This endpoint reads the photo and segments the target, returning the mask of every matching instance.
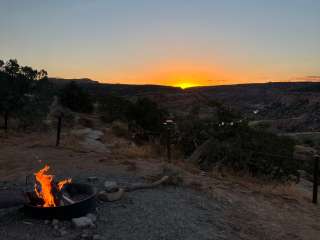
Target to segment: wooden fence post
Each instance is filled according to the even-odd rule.
[[[313,182],[313,198],[312,202],[315,204],[317,204],[318,198],[318,180],[319,176],[318,178],[319,170],[319,155],[315,155],[314,158],[314,165]]]
[[[59,115],[58,119],[57,130],[56,145],[57,146],[59,146],[60,140],[61,129],[62,121],[62,115]]]

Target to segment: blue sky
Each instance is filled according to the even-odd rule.
[[[210,84],[271,81],[283,81],[311,75],[320,76],[320,0],[227,0],[223,1],[209,0],[87,0],[57,0],[53,1],[39,0],[0,0],[0,59],[17,58],[21,64],[47,69],[50,76],[71,77],[87,77],[106,82],[152,83],[175,85],[175,82],[193,81],[199,84]]]

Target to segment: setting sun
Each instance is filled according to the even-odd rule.
[[[186,82],[182,82],[184,83],[179,83],[174,86],[177,87],[181,87],[179,88],[184,89],[194,87],[199,86],[199,85],[192,83]]]

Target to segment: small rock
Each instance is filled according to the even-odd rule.
[[[72,223],[74,227],[79,228],[93,227],[95,226],[92,220],[88,217],[81,217],[77,218],[73,218],[72,220]]]
[[[124,189],[120,188],[117,192],[107,193],[109,192],[103,191],[99,192],[98,195],[98,199],[102,201],[109,202],[111,202],[119,200],[122,198],[125,192],[124,193]]]
[[[91,222],[96,222],[97,218],[97,216],[96,215],[92,213],[89,213],[85,216],[91,219],[93,221]]]
[[[52,225],[54,226],[59,224],[59,220],[55,219],[52,220]]]
[[[89,235],[86,233],[82,233],[80,237],[84,239],[89,238]]]
[[[99,234],[95,234],[95,236],[94,234],[92,239],[95,240],[102,240],[102,238]]]
[[[112,181],[105,181],[104,184],[105,190],[108,192],[114,192],[118,190],[118,184],[116,182]]]
[[[98,177],[94,176],[90,176],[92,177],[88,177],[87,180],[89,182],[97,182],[98,181]]]
[[[50,220],[46,220],[45,219],[44,224],[48,225],[50,222]]]
[[[65,230],[59,230],[60,235],[63,236],[67,235],[69,233]]]
[[[56,230],[60,229],[59,228],[59,226],[57,225],[53,225],[53,228]]]
[[[53,236],[57,238],[61,237],[61,235],[59,231],[54,231],[53,234]]]

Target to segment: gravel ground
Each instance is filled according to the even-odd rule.
[[[320,217],[319,206],[310,203],[311,190],[295,192],[295,186],[274,191],[265,186],[253,184],[250,180],[234,178],[226,179],[206,177],[197,173],[184,173],[183,178],[184,187],[164,186],[153,189],[130,192],[122,200],[112,203],[99,203],[97,207],[97,216],[96,227],[87,229],[74,229],[70,221],[60,221],[56,224],[42,220],[28,219],[16,208],[0,210],[0,239],[24,239],[28,240],[35,239],[75,239],[99,240],[106,239],[208,239],[284,240],[319,240],[320,228]],[[128,142],[122,142],[116,138],[107,137],[103,140],[111,150],[103,153],[88,149],[84,149],[77,142],[83,138],[78,138],[64,136],[64,145],[58,148],[52,146],[54,139],[45,134],[35,134],[12,137],[0,143],[0,189],[19,190],[24,188],[25,176],[29,175],[43,167],[44,163],[48,163],[59,180],[70,177],[76,182],[82,181],[87,182],[87,176],[97,176],[100,180],[94,184],[98,189],[103,189],[104,180],[115,181],[120,184],[140,182],[163,173],[163,162],[159,159],[142,158],[136,148],[128,150]]]
[[[28,219],[16,208],[0,210],[0,239],[90,239],[94,239],[94,235],[98,239],[198,239],[239,239],[234,231],[230,230],[224,219],[224,209],[225,203],[209,200],[206,194],[181,187],[164,186],[155,189],[143,190],[127,193],[124,198],[119,201],[112,203],[99,203],[97,207],[97,217],[96,228],[86,229],[82,230],[73,228],[69,221],[60,221],[57,230],[52,224],[42,220]],[[107,178],[110,180],[115,180],[120,183],[141,181],[141,179],[135,179],[123,177],[118,179],[112,178]],[[95,185],[100,188],[103,180],[101,180]],[[63,235],[60,231],[64,231]]]

